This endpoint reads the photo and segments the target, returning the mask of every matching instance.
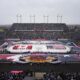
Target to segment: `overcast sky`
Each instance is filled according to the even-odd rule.
[[[11,23],[17,22],[17,18],[16,16],[20,14],[22,15],[22,22],[25,23],[34,22],[34,20],[32,16],[30,21],[30,16],[36,15],[35,16],[35,22],[39,22],[39,23],[43,22],[47,22],[47,17],[45,17],[45,20],[43,16],[49,16],[48,18],[48,22],[51,23],[51,22],[56,23],[57,21],[57,15],[62,16],[62,23],[63,22],[69,24],[80,24],[80,0],[0,0],[0,24],[13,24]],[[59,18],[58,16],[58,22],[60,22],[61,20],[60,16]],[[19,17],[18,20],[19,22]]]

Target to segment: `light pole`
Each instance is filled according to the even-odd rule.
[[[35,23],[35,15],[31,16],[30,17],[30,24],[32,21],[32,17],[33,19],[33,23]]]
[[[16,16],[17,20],[17,24],[18,22],[18,13]]]
[[[48,23],[48,20],[49,16],[45,16],[44,14],[43,18],[44,20],[44,24],[45,22],[45,18],[47,23]]]
[[[22,15],[21,14],[19,15],[20,19],[20,23],[22,23]]]
[[[57,22],[58,24],[58,19],[59,15],[57,15]]]
[[[62,23],[62,15],[57,15],[57,23]]]
[[[49,16],[46,16],[47,20],[47,24],[48,22]]]
[[[43,23],[45,23],[45,16],[43,16]]]
[[[62,20],[63,16],[61,14],[60,18],[61,16],[61,22],[62,24]]]
[[[35,15],[33,15],[34,22],[35,24]]]
[[[31,20],[32,16],[30,16],[30,22],[31,24]]]
[[[17,23],[21,23],[22,21],[22,15],[20,14],[18,14],[16,15],[17,19]]]

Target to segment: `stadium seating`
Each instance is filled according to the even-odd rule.
[[[31,75],[31,73],[24,72],[20,73],[21,72],[17,73],[19,72],[0,72],[0,80],[80,80],[80,73],[74,72],[64,72],[60,73],[62,72],[59,72],[55,73],[57,72],[52,72],[44,73],[42,77],[38,77],[41,75],[37,75],[37,78],[34,74],[34,76]]]
[[[8,37],[10,38],[11,37],[15,38],[28,39],[35,39],[39,38],[44,39],[42,38],[47,39],[52,39],[62,36],[62,33],[66,31],[68,31],[68,26],[67,28],[66,24],[57,23],[53,24],[55,23],[14,23],[10,29],[9,33],[10,33]]]

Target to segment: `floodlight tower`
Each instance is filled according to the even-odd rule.
[[[21,14],[19,15],[20,19],[20,23],[22,23],[22,15]]]
[[[48,14],[46,17],[47,18],[47,22],[48,24],[49,18]]]
[[[45,15],[43,15],[43,23],[45,23]]]
[[[60,18],[61,16],[61,22],[62,24],[62,20],[63,16],[61,14]]]
[[[18,13],[16,16],[17,20],[17,24],[18,22]]]
[[[57,16],[57,24],[58,22],[58,14]]]
[[[60,15],[57,15],[57,23],[59,23]]]
[[[57,15],[57,23],[62,23],[62,20],[63,16],[61,15]]]
[[[31,24],[31,20],[32,16],[30,14],[30,22]]]
[[[32,21],[33,18],[33,23],[35,23],[35,15],[32,16],[31,14],[30,19],[30,24]]]
[[[35,15],[33,15],[34,22],[35,24]]]
[[[22,21],[22,15],[20,14],[18,14],[16,15],[17,19],[17,23],[21,23]]]
[[[49,16],[47,15],[46,17],[44,14],[43,19],[44,17],[44,24],[45,22],[45,18],[47,23],[48,23]]]

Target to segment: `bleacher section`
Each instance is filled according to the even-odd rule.
[[[61,34],[66,31],[68,31],[68,26],[67,28],[66,24],[56,23],[14,23],[10,29],[10,31],[8,35],[9,39],[10,37],[15,38],[28,39],[40,39],[38,38],[44,39],[42,38],[47,39],[53,39],[58,37],[58,38],[63,35]]]

